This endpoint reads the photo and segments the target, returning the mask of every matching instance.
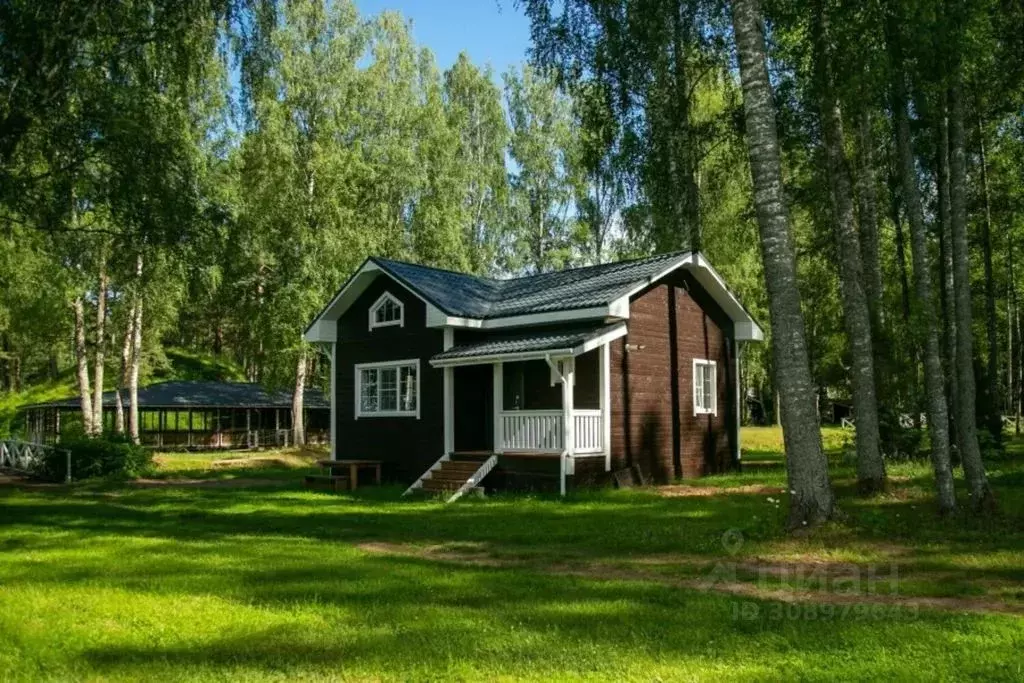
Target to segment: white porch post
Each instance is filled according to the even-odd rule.
[[[446,365],[443,369],[443,411],[444,433],[444,454],[448,455],[454,451],[454,368]],[[443,331],[443,350],[448,351],[454,344],[454,329],[446,326]]]
[[[564,496],[566,492],[566,475],[575,473],[572,458],[575,451],[574,416],[574,358],[567,358],[562,362],[562,383],[563,433],[563,449],[565,454],[561,456],[560,479],[560,493]]]
[[[330,386],[330,451],[332,460],[338,460],[337,433],[337,397],[336,393],[337,353],[337,342],[331,342]],[[279,410],[275,408],[275,444],[280,430]],[[287,438],[285,444],[287,447]]]
[[[493,452],[499,454],[503,452],[503,444],[504,440],[502,419],[501,414],[503,410],[503,363],[499,361],[493,364]]]
[[[611,395],[610,380],[611,376],[610,367],[610,343],[606,343],[601,346],[599,367],[600,381],[601,439],[601,444],[605,459],[605,472],[611,471]]]

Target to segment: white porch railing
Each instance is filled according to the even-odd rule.
[[[560,452],[563,446],[562,410],[518,410],[516,411],[505,411],[500,414],[501,420],[502,450],[530,450]]]
[[[574,419],[575,454],[589,453],[602,453],[602,412],[598,410],[575,410],[573,413]]]
[[[502,451],[544,451],[554,453],[560,453],[565,447],[564,440],[563,415],[561,410],[519,410],[500,412]],[[574,410],[575,453],[598,453],[603,450],[602,439],[602,415],[600,410]]]

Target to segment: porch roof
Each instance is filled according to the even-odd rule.
[[[513,334],[495,335],[479,341],[454,347],[434,356],[429,362],[434,366],[475,364],[504,360],[524,360],[549,356],[577,356],[626,334],[626,323],[618,322],[609,324],[602,322],[538,328]]]

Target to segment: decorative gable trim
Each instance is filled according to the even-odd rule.
[[[385,291],[369,308],[368,314],[370,331],[376,328],[395,326],[404,327],[404,304],[389,292]]]
[[[368,258],[357,271],[350,277],[331,301],[307,328],[304,334],[305,340],[309,342],[337,342],[337,321],[369,286],[377,277],[387,277],[398,286],[405,288],[408,292],[424,303],[428,319],[436,318],[440,311],[418,291],[383,270],[375,263]]]

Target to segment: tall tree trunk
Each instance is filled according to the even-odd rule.
[[[864,287],[872,317],[876,346],[880,332],[884,325],[884,312],[882,304],[884,296],[884,291],[879,253],[879,231],[878,202],[876,186],[874,147],[870,109],[865,105],[859,113],[857,131],[857,174],[856,189],[859,202],[859,231]]]
[[[123,436],[126,432],[126,425],[123,398],[123,393],[129,382],[129,373],[134,337],[134,328],[135,310],[133,304],[129,312],[121,350],[120,370],[118,378],[117,388],[115,392],[115,432]]]
[[[999,384],[1000,380],[998,357],[999,353],[997,335],[996,303],[992,256],[992,233],[991,200],[988,176],[984,126],[979,113],[977,121],[977,131],[979,139],[979,157],[984,211],[982,225],[982,241],[985,284],[985,305],[988,352],[987,366],[988,380],[985,385],[985,392],[987,399],[987,428],[997,444],[1002,442],[1002,428]]]
[[[296,366],[295,382],[292,403],[292,414],[293,438],[295,446],[303,446],[306,442],[306,436],[304,420],[304,393],[307,370],[307,362],[305,348],[300,350]]]
[[[901,292],[901,309],[903,320],[909,323],[911,311],[910,300],[910,291],[903,226],[900,212],[899,191],[900,182],[898,169],[891,174],[889,181],[891,199],[890,210],[895,232],[895,245]]]
[[[915,291],[918,311],[918,327],[923,328],[924,344],[925,385],[928,410],[928,427],[931,444],[931,457],[936,479],[937,496],[940,513],[947,514],[956,509],[949,446],[948,415],[940,352],[938,325],[932,298],[932,286],[928,258],[927,234],[918,186],[908,113],[903,59],[897,17],[890,11],[885,25],[891,60],[891,91],[898,162],[904,206],[910,227]]]
[[[132,333],[132,346],[130,358],[128,383],[129,401],[129,417],[128,422],[130,439],[137,445],[140,441],[140,431],[138,398],[139,380],[142,352],[143,297],[142,282],[143,259],[140,253],[136,261],[136,283],[135,302],[133,308]]]
[[[953,275],[951,214],[950,206],[949,181],[948,104],[946,94],[943,90],[939,97],[938,113],[936,117],[936,160],[937,210],[939,222],[940,296],[944,341],[944,357],[946,372],[947,398],[951,417],[956,416],[956,405],[959,400],[956,367],[956,328]],[[957,443],[955,419],[950,421],[951,443]]]
[[[94,435],[92,398],[90,388],[85,323],[84,303],[82,297],[76,297],[73,302],[75,355],[77,368],[77,377],[83,432],[88,435]]]
[[[853,397],[856,433],[858,491],[863,495],[870,495],[886,489],[886,469],[881,453],[870,311],[863,285],[863,271],[848,160],[844,150],[845,137],[840,106],[833,87],[827,38],[829,27],[823,4],[820,0],[816,4],[816,15],[814,35],[817,86],[824,147],[826,155],[838,258],[843,316],[851,353]]]
[[[805,329],[797,283],[796,260],[784,191],[774,102],[768,72],[762,17],[758,0],[733,0],[732,17],[739,58],[747,140],[754,190],[754,201],[759,225],[761,250],[768,292],[774,366],[780,397],[790,499],[789,524],[791,528],[817,524],[830,518],[834,511],[834,500],[821,441],[819,418],[815,406],[814,386],[809,365]]]
[[[1009,341],[1007,345],[1007,396],[1011,412],[1014,417],[1014,433],[1019,435],[1021,431],[1021,420],[1020,385],[1017,380],[1020,375],[1020,346],[1021,342],[1020,329],[1020,309],[1017,302],[1017,280],[1014,267],[1014,238],[1012,232],[1007,232],[1007,324],[1009,328],[1007,334]]]
[[[97,311],[94,356],[93,409],[93,426],[96,433],[101,434],[104,428],[103,401],[104,371],[106,339],[107,291],[109,285],[105,259],[101,257],[99,268],[99,272],[97,296]]]
[[[972,315],[969,264],[969,247],[966,222],[966,169],[963,108],[959,80],[959,66],[954,66],[949,94],[950,194],[952,245],[957,331],[957,350],[958,400],[956,416],[961,459],[974,509],[981,512],[995,505],[982,460],[977,436],[975,411],[976,393],[973,359]]]

